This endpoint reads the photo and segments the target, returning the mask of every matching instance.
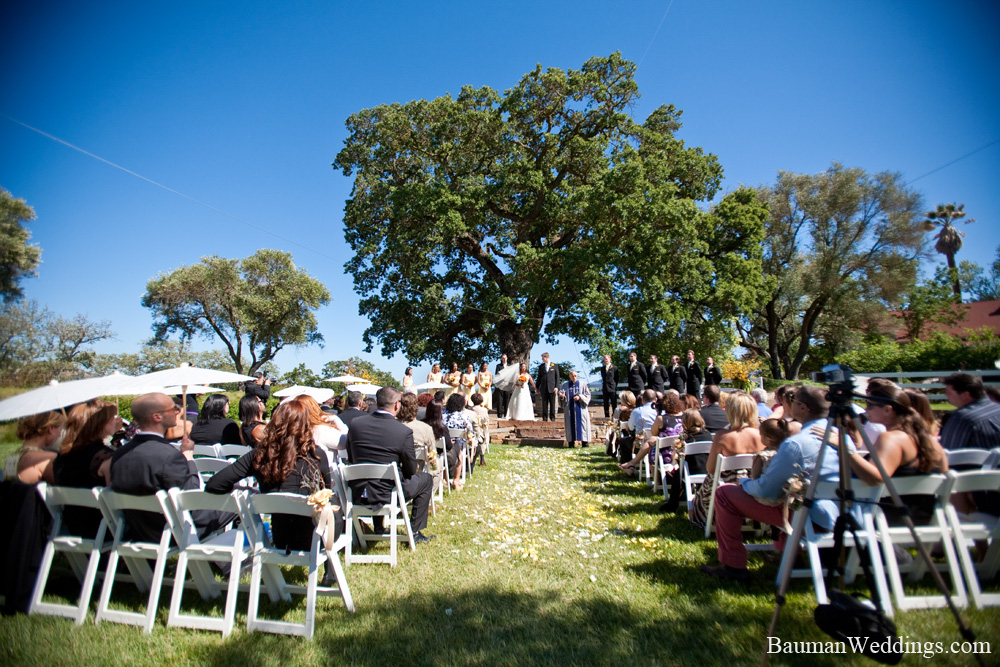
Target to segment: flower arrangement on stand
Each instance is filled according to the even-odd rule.
[[[763,367],[763,362],[759,357],[747,360],[726,360],[721,363],[720,367],[723,377],[731,379],[734,386],[748,393],[754,389],[757,385],[757,381],[761,374]]]

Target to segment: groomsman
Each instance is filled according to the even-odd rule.
[[[541,417],[543,421],[555,421],[555,404],[556,392],[559,388],[560,380],[558,366],[549,362],[549,353],[542,353],[542,362],[539,366],[536,381],[536,389],[541,398],[540,403]]]
[[[629,390],[635,395],[637,400],[640,394],[644,391],[647,381],[647,374],[645,365],[637,361],[637,354],[633,351],[629,353],[628,384]]]
[[[511,395],[510,390],[501,390],[495,386],[493,394],[493,405],[496,410],[498,419],[504,419],[506,415]],[[509,366],[507,354],[502,354],[499,363],[495,366],[494,379],[504,369]]]
[[[688,377],[684,366],[680,364],[680,360],[679,356],[675,355],[671,359],[671,366],[669,370],[669,376],[670,388],[675,390],[682,394],[687,392]]]
[[[717,386],[721,384],[722,378],[721,372],[718,367],[714,364],[714,360],[711,356],[706,358],[707,365],[705,369],[704,384],[706,387],[711,386]]]
[[[604,413],[606,419],[611,417],[617,405],[617,386],[619,382],[619,376],[617,367],[612,364],[610,355],[603,355],[603,363],[601,369],[602,391]]]
[[[701,394],[701,388],[703,377],[702,370],[695,358],[694,350],[687,350],[687,361],[685,366],[687,375],[687,393],[700,398]]]
[[[650,364],[647,369],[648,384],[650,388],[657,392],[663,393],[667,379],[667,369],[663,366],[658,364],[658,359],[656,355],[650,355],[649,362]]]

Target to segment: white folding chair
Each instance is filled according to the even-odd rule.
[[[916,526],[917,536],[929,551],[938,543],[942,544],[947,562],[937,569],[947,571],[951,577],[953,602],[960,608],[968,606],[968,600],[944,507],[949,501],[948,490],[951,484],[945,475],[940,474],[893,477],[891,482],[900,496],[926,495],[934,497],[933,513],[929,525]],[[900,573],[908,573],[910,581],[919,581],[926,572],[926,566],[919,554],[909,563],[901,565],[897,562],[894,545],[908,546],[914,544],[910,530],[904,525],[890,525],[886,516],[880,507],[875,506],[875,524],[882,547],[887,576],[897,607],[901,610],[944,607],[947,603],[943,594],[907,595]],[[884,489],[882,497],[887,497]]]
[[[317,596],[340,596],[349,612],[354,612],[355,606],[337,552],[346,550],[351,536],[343,533],[327,550],[323,541],[328,527],[321,518],[312,535],[310,551],[299,551],[275,548],[267,537],[262,516],[287,515],[311,517],[315,515],[305,496],[286,493],[268,493],[245,496],[244,513],[252,523],[253,537],[253,562],[249,595],[247,622],[248,633],[258,631],[302,636],[312,640],[315,626],[315,606]],[[267,579],[267,572],[286,566],[304,566],[308,568],[307,586],[290,585],[281,582],[282,596],[290,600],[290,592],[306,596],[305,623],[298,623],[259,618],[259,602],[261,581]],[[319,587],[319,565],[325,560],[336,575],[337,587]]]
[[[949,469],[954,469],[958,467],[974,468],[981,468],[990,454],[989,450],[974,448],[965,448],[967,449],[945,450],[948,459]]]
[[[221,450],[221,445],[217,444],[195,444],[193,450],[193,456],[196,457],[223,458]]]
[[[983,593],[979,579],[987,581],[995,577],[1000,565],[1000,519],[992,515],[979,512],[968,515],[959,514],[953,505],[946,503],[945,510],[967,586],[976,607],[1000,606],[1000,593]],[[1000,470],[959,472],[948,471],[949,486],[947,494],[981,491],[1000,491]],[[986,542],[986,551],[980,561],[973,556],[977,540]]]
[[[100,507],[106,523],[114,527],[114,540],[109,557],[94,623],[108,621],[142,626],[144,633],[150,633],[154,624],[167,558],[177,551],[170,546],[173,515],[166,492],[160,489],[155,495],[135,496],[115,492],[105,487],[99,494]],[[148,586],[149,592],[145,612],[132,612],[109,609],[109,604],[120,558],[123,559],[141,591]],[[165,522],[158,542],[147,542],[137,539],[125,539],[126,521],[124,514],[127,510],[143,511],[162,515]],[[150,574],[147,560],[154,560],[154,568]]]
[[[201,485],[203,489],[205,484],[216,473],[229,466],[231,462],[222,458],[214,458],[204,457],[192,459],[195,465],[201,480]]]
[[[834,532],[817,532],[808,515],[808,507],[801,506],[789,523],[793,525],[806,514],[804,521],[805,529],[798,549],[789,541],[785,547],[775,584],[781,585],[785,571],[789,568],[800,549],[807,553],[809,564],[807,568],[792,569],[790,577],[812,577],[817,604],[828,604],[828,599],[820,550],[834,547]],[[869,564],[883,612],[889,617],[893,617],[893,609],[873,517],[872,505],[877,501],[882,491],[882,485],[870,487],[856,479],[852,479],[852,488],[861,509],[862,522],[856,533],[862,547],[867,549]],[[851,550],[847,560],[844,575],[846,583],[852,583],[857,575],[860,558],[854,538],[850,531],[845,531],[843,541],[845,549]],[[814,498],[838,501],[837,492],[840,484],[835,481],[818,482]]]
[[[220,457],[226,459],[238,459],[252,451],[252,447],[243,445],[233,444],[219,444]]]
[[[221,631],[224,638],[232,632],[238,593],[241,565],[250,555],[250,550],[245,547],[244,532],[241,528],[233,528],[212,536],[203,541],[199,539],[197,529],[190,512],[200,510],[213,510],[237,514],[241,511],[235,494],[244,493],[239,490],[229,495],[213,494],[197,490],[182,491],[177,488],[170,488],[168,493],[174,513],[173,534],[179,550],[167,625],[206,630]],[[227,595],[223,618],[181,613],[180,609],[189,563],[195,583],[204,595],[213,598],[218,597],[220,588],[225,588]],[[208,566],[208,562],[228,562],[230,567],[228,584],[217,582]]]
[[[682,485],[686,494],[688,511],[691,511],[697,488],[700,484],[704,483],[706,477],[706,473],[691,474],[688,461],[688,457],[710,453],[712,445],[712,441],[705,441],[703,442],[694,442],[685,444],[685,457],[681,468],[682,480]]]
[[[473,432],[462,429],[453,429],[449,428],[449,434],[453,443],[460,438],[465,444],[460,450],[460,459],[458,463],[461,467],[460,480],[463,484],[471,471],[470,442],[474,436]]]
[[[99,511],[99,488],[77,488],[52,486],[41,481],[36,488],[52,516],[52,526],[39,568],[28,613],[60,616],[73,619],[76,625],[82,625],[88,610],[100,560],[105,537],[107,523],[102,519],[93,538],[69,534],[62,517],[66,507],[88,508]],[[77,604],[71,605],[48,602],[42,600],[56,551],[65,554],[82,584]]]
[[[408,502],[403,492],[398,470],[395,464],[380,464],[361,463],[341,466],[341,473],[346,491],[347,501],[344,510],[349,540],[345,557],[345,564],[358,563],[389,563],[391,567],[395,567],[397,560],[397,541],[407,540],[411,551],[415,551],[415,544],[407,508]],[[363,500],[354,498],[350,482],[356,480],[380,480],[393,482],[394,486],[388,503],[374,505],[362,504]],[[356,535],[363,550],[367,548],[370,541],[389,541],[390,551],[389,556],[372,554],[358,555],[353,554],[353,540]],[[373,535],[364,533],[362,527],[362,518],[370,518],[376,516],[385,517],[389,535]],[[400,522],[405,530],[403,535],[397,534]]]
[[[443,503],[445,490],[450,491],[451,478],[450,473],[449,464],[446,447],[446,441],[444,437],[436,439],[435,447],[438,452],[438,457],[441,462],[443,473],[442,482],[437,491],[436,496],[436,502]]]
[[[706,517],[705,536],[706,538],[711,536],[715,529],[714,524],[714,514],[715,496],[717,489],[721,482],[723,472],[734,470],[746,469],[748,470],[752,467],[754,454],[742,454],[730,456],[724,456],[718,453],[717,457],[708,510]]]
[[[653,450],[654,454],[653,487],[654,493],[658,493],[666,487],[666,483],[665,479],[667,472],[664,467],[661,457],[661,452],[672,449],[677,439],[676,435],[668,437],[658,437]]]
[[[647,485],[653,485],[653,467],[650,461],[650,457],[652,450],[640,459],[640,472]],[[641,441],[640,446],[651,439],[652,439],[652,433],[648,430],[644,430],[641,435]]]

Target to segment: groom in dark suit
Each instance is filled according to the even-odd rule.
[[[161,393],[150,393],[138,397],[131,404],[132,417],[139,429],[133,439],[113,453],[110,467],[111,487],[114,491],[134,495],[154,495],[157,491],[176,487],[185,490],[200,488],[199,475],[193,460],[194,443],[185,436],[179,450],[165,439],[165,432],[176,425],[179,409],[170,397]],[[156,542],[160,540],[165,521],[162,514],[130,510],[126,514],[126,521],[134,536],[142,540]],[[198,510],[191,513],[200,537],[204,537],[237,518],[235,514],[206,510]]]
[[[411,501],[411,524],[416,542],[425,542],[432,538],[420,532],[426,527],[434,479],[429,473],[419,472],[415,456],[413,431],[395,418],[400,406],[401,393],[392,387],[383,387],[376,394],[377,411],[370,416],[356,419],[352,423],[347,436],[347,450],[350,463],[397,464],[401,478],[403,492],[407,500]],[[355,500],[360,503],[374,505],[388,503],[394,487],[393,482],[382,480],[358,480],[350,482]],[[382,531],[382,517],[373,517],[374,527],[377,533]]]
[[[537,370],[536,388],[541,397],[540,408],[542,421],[555,420],[555,395],[560,383],[560,379],[558,367],[550,362],[548,353],[542,353],[542,362]]]

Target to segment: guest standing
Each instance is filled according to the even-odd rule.
[[[606,419],[613,415],[617,404],[617,386],[619,382],[619,376],[617,367],[612,364],[610,355],[603,355],[603,362],[601,370],[602,404],[603,402],[604,415]]]

